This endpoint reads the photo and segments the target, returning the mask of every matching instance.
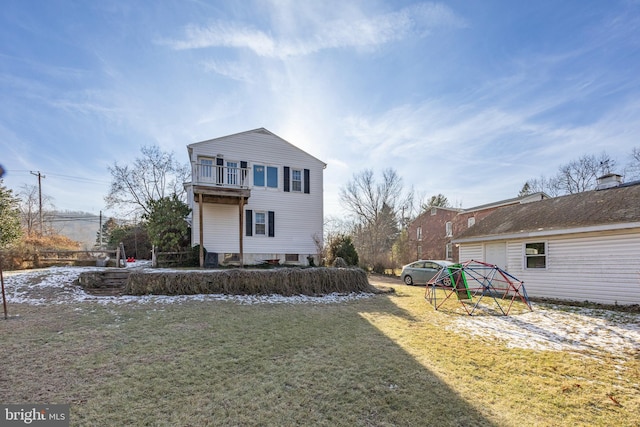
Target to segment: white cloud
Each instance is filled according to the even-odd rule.
[[[361,18],[357,17],[318,21],[314,25],[315,31],[305,37],[295,34],[286,34],[280,37],[241,23],[216,22],[207,26],[189,25],[185,31],[185,38],[180,40],[166,40],[162,42],[177,50],[217,47],[242,48],[248,49],[263,57],[283,58],[307,55],[327,49],[373,47],[413,36],[423,37],[429,34],[434,28],[445,27],[460,27],[465,25],[465,21],[455,15],[451,9],[444,5],[431,3],[419,3],[394,12]]]

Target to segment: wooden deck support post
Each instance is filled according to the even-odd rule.
[[[199,216],[199,262],[200,268],[204,268],[204,258],[203,235],[203,198],[202,193],[198,193]]]
[[[243,221],[244,201],[245,201],[244,197],[240,197],[239,202],[239,250],[240,266],[242,269],[244,265],[243,242],[243,237],[244,219]]]

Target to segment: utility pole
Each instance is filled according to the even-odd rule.
[[[103,238],[102,231],[103,233],[102,220],[102,211],[100,211],[99,222],[100,223],[99,228],[99,249],[102,249],[103,245]]]
[[[46,177],[43,175],[41,175],[40,171],[35,172],[31,171],[30,173],[33,175],[38,177],[39,199],[39,211],[40,233],[41,237],[43,234],[43,228],[42,207],[42,192],[41,179]]]

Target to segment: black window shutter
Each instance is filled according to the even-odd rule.
[[[252,210],[247,209],[245,212],[246,214],[245,218],[246,228],[246,236],[252,236],[253,225],[252,222],[252,214],[253,214]]]
[[[309,183],[310,177],[310,170],[308,169],[304,169],[304,193],[309,194],[310,192],[310,181]]]
[[[275,212],[273,211],[268,211],[268,236],[271,237],[275,237]]]
[[[283,169],[284,187],[284,191],[286,192],[290,192],[290,167],[284,166]]]

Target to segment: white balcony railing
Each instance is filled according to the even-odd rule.
[[[250,181],[249,168],[245,168],[229,166],[221,166],[204,163],[192,163],[192,175],[194,185],[212,185],[229,188],[248,189]]]

